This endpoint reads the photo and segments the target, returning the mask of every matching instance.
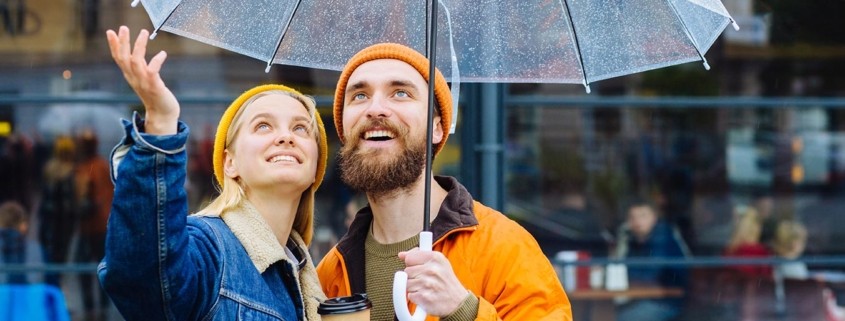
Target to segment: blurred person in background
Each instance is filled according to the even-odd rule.
[[[638,198],[629,202],[627,209],[627,219],[618,233],[614,256],[619,259],[630,258],[679,258],[690,257],[691,253],[677,228],[662,219],[655,204],[645,199]],[[670,320],[678,316],[683,308],[684,297],[663,299],[644,299],[628,301],[620,305],[617,309],[617,319],[629,321],[640,320],[659,321]],[[627,269],[629,282],[634,285],[639,284],[655,286],[682,288],[686,294],[689,279],[687,268],[675,266],[629,266]]]
[[[814,273],[810,272],[805,262],[799,261],[792,261],[779,264],[774,270],[777,276],[786,279],[791,279],[802,280],[813,279],[820,283],[825,312],[828,321],[845,321],[845,308],[838,304],[835,296],[837,288],[832,288],[830,283],[824,284],[830,281],[825,273]],[[808,233],[806,227],[800,221],[785,219],[777,222],[770,245],[772,252],[780,258],[793,260],[800,259],[806,248]],[[832,281],[841,285],[841,274],[835,276],[838,280]]]
[[[726,247],[724,254],[727,257],[736,257],[763,258],[774,256],[771,251],[761,240],[763,225],[763,218],[761,218],[756,209],[747,207],[741,207],[736,211],[738,215],[731,238]],[[772,278],[772,267],[769,265],[741,265],[732,267],[732,268],[740,273],[740,275],[750,278],[761,277],[768,278]]]
[[[67,263],[72,238],[77,228],[80,207],[75,174],[77,145],[72,138],[67,136],[60,136],[55,139],[53,146],[53,153],[46,163],[43,172],[43,178],[40,199],[40,206],[37,213],[39,225],[38,232],[38,239],[44,248],[45,262],[49,264],[63,264]],[[45,277],[45,282],[60,288],[60,274],[55,272],[46,272]]]
[[[30,215],[20,203],[16,201],[7,201],[0,203],[0,264],[24,264],[27,260],[28,247],[29,242],[27,237]],[[20,273],[9,273],[11,274],[0,273],[0,284],[23,284],[28,283],[26,274]]]
[[[105,158],[98,154],[98,138],[92,129],[85,129],[79,133],[76,139],[78,150],[78,159],[75,169],[75,176],[76,192],[78,196],[79,228],[79,237],[75,254],[75,263],[97,263],[103,258],[104,253],[106,230],[113,194],[113,185],[109,177],[109,167]],[[95,281],[94,275],[89,273],[82,273],[80,279],[84,309],[90,320],[103,319],[109,303],[104,291]]]
[[[803,224],[797,221],[791,220],[780,220],[777,224],[771,246],[771,250],[778,256],[785,259],[798,259],[803,253],[806,247],[807,231]],[[803,262],[789,262],[778,265],[777,269],[778,273],[785,278],[804,279],[810,277],[807,265]]]
[[[756,210],[761,222],[760,243],[766,244],[770,244],[776,236],[776,231],[778,227],[779,221],[775,214],[775,201],[774,197],[770,191],[763,189],[752,191],[752,207]]]
[[[6,183],[0,185],[0,201],[12,200],[16,201],[27,210],[32,210],[35,183],[34,180],[37,172],[34,168],[35,164],[32,141],[27,137],[19,133],[13,133],[0,143],[0,176]]]

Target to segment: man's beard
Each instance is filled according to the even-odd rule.
[[[338,155],[338,163],[340,167],[342,180],[352,189],[378,197],[391,195],[411,188],[412,184],[419,178],[425,165],[426,143],[424,139],[416,139],[407,135],[408,129],[403,130],[385,120],[377,119],[352,131],[345,144]],[[362,133],[369,128],[374,128],[374,123],[393,132],[405,147],[398,155],[384,155],[384,151],[375,149],[363,151],[355,147],[360,146]],[[382,162],[378,159],[387,156]]]

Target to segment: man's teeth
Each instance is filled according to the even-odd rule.
[[[393,138],[393,137],[392,133],[386,130],[374,130],[372,131],[367,131],[365,134],[365,139],[378,138]]]
[[[294,156],[286,155],[279,155],[281,156],[276,156],[270,159],[270,162],[274,163],[283,161],[290,162],[296,162],[296,158],[292,157]]]

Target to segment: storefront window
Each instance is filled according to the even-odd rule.
[[[845,31],[839,17],[845,10],[844,2],[826,2],[723,0],[742,29],[726,31],[706,54],[711,71],[697,62],[596,82],[588,95],[580,85],[510,83],[503,88],[501,123],[470,122],[472,90],[465,91],[457,131],[435,161],[434,174],[468,178],[467,169],[480,168],[482,152],[502,157],[503,167],[497,188],[503,190],[501,211],[530,231],[564,278],[567,266],[560,254],[575,251],[591,264],[576,266],[582,272],[602,273],[591,285],[568,288],[578,320],[604,320],[603,312],[619,317],[629,305],[616,304],[621,292],[598,294],[575,291],[608,288],[613,263],[626,266],[632,290],[637,285],[636,276],[683,266],[685,282],[648,292],[680,312],[675,320],[721,320],[764,319],[774,315],[789,320],[845,320],[845,237],[845,144]],[[0,0],[0,203],[12,212],[22,208],[26,215],[27,254],[12,260],[0,255],[0,286],[21,281],[58,284],[76,318],[120,320],[119,314],[98,289],[94,275],[103,250],[87,242],[79,219],[48,220],[42,214],[51,197],[44,188],[65,176],[60,160],[72,163],[95,156],[104,160],[123,135],[119,120],[143,109],[111,59],[104,31],[128,24],[133,32],[152,27],[144,9],[129,7],[129,1],[99,1]],[[191,210],[198,210],[216,194],[211,173],[211,146],[219,115],[239,92],[261,83],[284,83],[316,97],[329,136],[329,169],[317,196],[316,229],[312,253],[317,260],[345,233],[349,216],[366,203],[366,197],[347,188],[339,178],[334,158],[340,146],[333,124],[331,106],[338,72],[277,65],[265,74],[266,63],[161,31],[147,52],[168,51],[162,76],[182,102],[182,120],[191,127],[187,188]],[[641,210],[649,205],[678,250],[669,256],[637,260],[647,250],[619,246],[636,238]],[[499,128],[500,144],[466,147],[478,128],[462,128],[464,124]],[[762,261],[740,264],[736,260],[750,257]]]

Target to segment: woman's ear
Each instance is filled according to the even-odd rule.
[[[235,163],[234,157],[230,153],[227,148],[224,152],[223,158],[224,157],[223,167],[224,175],[233,179],[235,179],[239,176],[237,167]]]

